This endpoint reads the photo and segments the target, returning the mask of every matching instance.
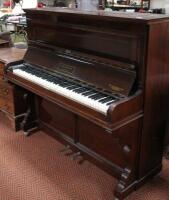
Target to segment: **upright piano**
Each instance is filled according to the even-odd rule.
[[[77,9],[47,8],[43,9],[26,9],[28,28],[28,49],[22,62],[18,62],[5,66],[5,77],[11,83],[24,89],[25,116],[20,128],[27,134],[37,127],[65,144],[65,149],[71,148],[74,153],[74,157],[82,156],[94,163],[118,179],[118,183],[114,191],[114,199],[123,199],[129,194],[155,175],[160,172],[162,165],[163,141],[168,112],[169,92],[169,15],[159,15],[98,11],[81,11]]]

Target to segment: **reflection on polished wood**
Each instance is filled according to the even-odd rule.
[[[118,100],[110,104],[106,113],[100,113],[100,112],[52,91],[44,86],[29,80],[14,73],[18,63],[7,66],[5,72],[6,79],[16,87],[21,88],[25,91],[25,104],[24,131],[28,131],[36,126],[44,130],[50,135],[67,145],[74,151],[99,166],[118,179],[118,183],[114,193],[116,199],[123,199],[129,194],[159,172],[162,166],[163,141],[167,116],[168,97],[169,85],[169,58],[168,56],[169,44],[168,36],[169,32],[169,18],[164,15],[112,13],[101,11],[97,11],[91,12],[67,9],[30,9],[26,10],[28,25],[28,31],[29,47],[24,58],[24,67],[30,65],[35,69],[43,70],[51,76],[59,76],[76,81],[83,86],[91,85],[99,91],[105,91],[112,95],[118,96]]]

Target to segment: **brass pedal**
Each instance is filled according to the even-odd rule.
[[[23,132],[23,134],[27,137],[34,133],[34,132],[38,130],[38,127],[34,127],[29,129],[28,130]]]
[[[70,152],[68,152],[63,155],[67,156],[70,156],[74,154],[74,152],[72,151]]]
[[[82,157],[78,162],[79,165],[82,165],[86,160]]]
[[[64,152],[70,149],[70,147],[71,146],[67,145],[62,149],[61,148],[60,152]]]
[[[76,152],[78,153],[74,153],[71,158],[71,160],[76,160],[80,155],[81,157],[81,152]]]

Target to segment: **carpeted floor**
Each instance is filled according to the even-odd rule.
[[[63,147],[62,145],[52,138],[48,136],[43,132],[39,132],[27,138],[21,132],[17,133],[12,132],[6,125],[4,125],[1,120],[0,125],[0,196],[0,200],[113,200],[113,189],[116,182],[114,178],[110,176],[100,169],[86,161],[80,166],[76,161],[72,161],[69,157],[59,152]],[[164,170],[150,182],[140,189],[129,196],[126,200],[169,200],[169,161],[164,161]]]

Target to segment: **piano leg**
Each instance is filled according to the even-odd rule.
[[[24,95],[24,99],[27,109],[25,113],[23,121],[21,123],[21,128],[23,131],[25,136],[29,136],[31,132],[36,131],[37,129],[37,117],[35,103],[35,96],[33,94],[29,93],[25,93]]]

